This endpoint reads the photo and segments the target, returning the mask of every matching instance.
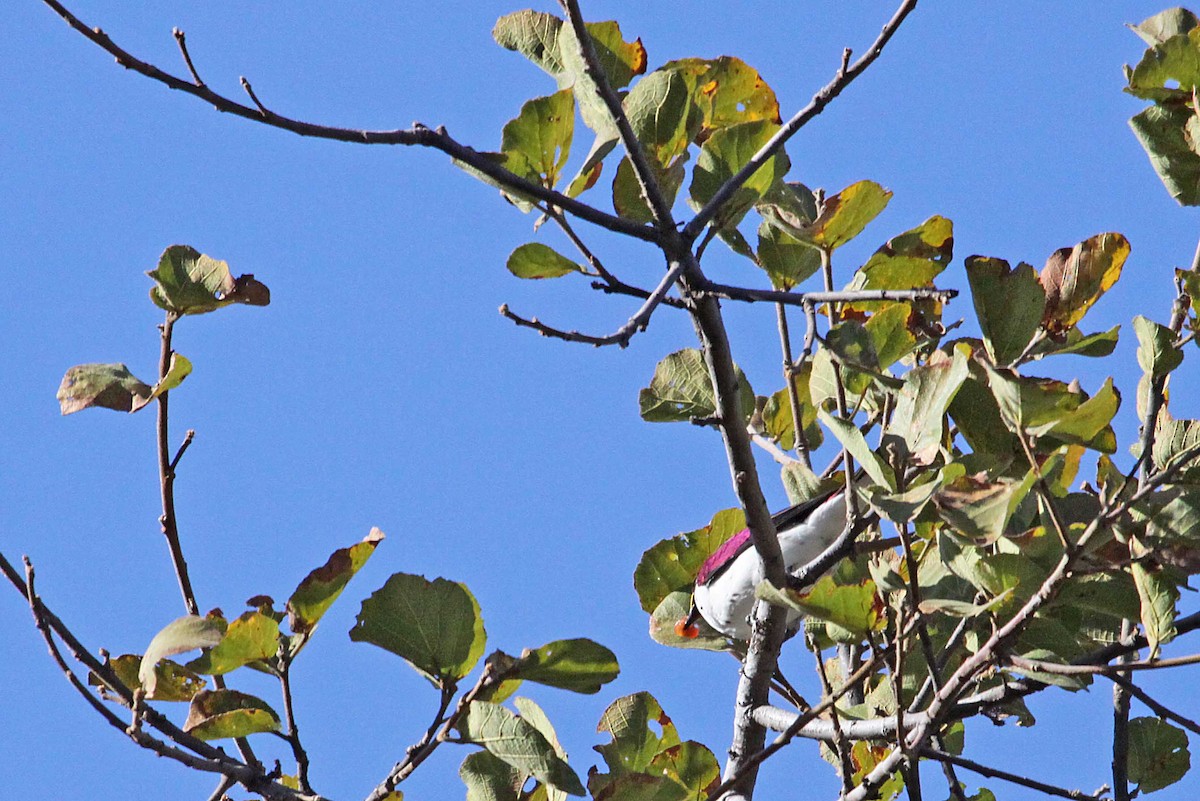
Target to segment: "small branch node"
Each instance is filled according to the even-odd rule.
[[[267,119],[273,115],[262,103],[256,95],[249,81],[244,76],[240,76],[240,84],[262,116]]]

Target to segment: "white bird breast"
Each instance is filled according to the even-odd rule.
[[[748,641],[751,631],[749,621],[755,602],[755,587],[764,580],[763,564],[755,548],[751,547],[742,553],[716,578],[706,585],[699,585],[694,588],[694,601],[703,618],[715,629],[732,638]],[[805,520],[790,528],[779,531],[778,536],[785,563],[789,572],[812,561],[828,548],[844,529],[846,521],[845,492],[840,490],[818,507]],[[789,612],[788,623],[789,629],[801,618],[801,612]]]

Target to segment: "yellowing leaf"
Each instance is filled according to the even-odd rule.
[[[526,279],[540,279],[560,277],[575,272],[582,272],[582,267],[573,261],[563,256],[550,247],[540,243],[527,243],[516,248],[507,260],[507,268],[516,277]]]
[[[890,201],[892,193],[873,181],[863,180],[849,186],[838,193],[826,198],[820,207],[818,216],[805,232],[806,239],[816,246],[830,252],[854,238],[876,217],[880,214]]]
[[[1047,296],[1043,324],[1052,333],[1065,332],[1080,321],[1096,300],[1117,281],[1130,251],[1129,241],[1120,233],[1104,233],[1090,238],[1072,248],[1063,248],[1051,255],[1038,278]]]
[[[507,123],[503,130],[501,151],[506,158],[505,167],[519,176],[548,188],[555,186],[568,159],[574,128],[574,95],[570,89],[565,89],[547,97],[536,98],[525,103],[518,117]]]

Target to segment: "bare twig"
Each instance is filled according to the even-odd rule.
[[[1048,795],[1081,801],[1088,799],[1099,801],[1104,794],[1103,790],[1090,794],[1077,790],[1069,790],[1006,771],[987,766],[960,756],[950,754],[942,750],[931,748],[924,748],[920,751],[922,757],[936,760],[945,764],[961,767],[989,778],[995,778],[1042,792]]]
[[[217,786],[209,797],[208,801],[224,801],[226,798],[226,792],[236,784],[234,780],[227,776],[223,776]]]
[[[853,788],[852,782],[854,770],[850,750],[850,745],[842,726],[842,721],[836,703],[829,706],[830,720],[833,730],[832,748],[840,763],[840,776],[844,792]],[[833,697],[833,689],[829,681],[822,654],[814,638],[806,636],[806,643],[815,658],[817,671],[821,686],[823,698]]]
[[[908,15],[917,6],[917,0],[904,0],[867,51],[851,65],[847,61],[848,55],[844,50],[842,63],[833,79],[814,95],[809,104],[798,112],[751,158],[749,162],[722,186],[705,206],[685,227],[682,233],[687,239],[695,239],[701,231],[740,187],[796,133],[821,112],[856,78],[874,62]]]
[[[42,0],[72,28],[114,57],[120,65],[167,86],[198,98],[223,112],[304,136],[351,143],[432,147],[481,172],[515,193],[543,201],[608,230],[625,234],[643,241],[658,242],[661,236],[655,229],[601,211],[566,195],[520,177],[479,152],[456,141],[441,126],[435,130],[418,123],[408,129],[382,130],[351,129],[316,124],[290,118],[271,111],[255,99],[255,106],[247,106],[212,90],[206,85],[198,86],[137,58],[119,46],[102,29],[89,27],[57,0]]]
[[[1200,734],[1200,724],[1176,712],[1159,702],[1127,678],[1119,674],[1105,675],[1113,682],[1122,686],[1134,697],[1135,697],[1162,718],[1172,720],[1196,734]]]
[[[873,302],[880,301],[907,301],[932,299],[944,302],[957,296],[957,290],[947,289],[921,288],[901,290],[883,289],[810,292],[790,292],[742,287],[707,281],[703,286],[704,290],[725,299],[750,303],[759,302],[772,302],[786,305],[805,307],[813,304]]]
[[[187,563],[182,550],[174,501],[174,485],[175,475],[172,457],[169,451],[169,392],[162,392],[157,399],[157,445],[162,513],[159,521],[166,541],[181,593],[188,613],[192,615],[199,615],[199,609],[190,580]],[[168,311],[161,327],[161,344],[158,377],[161,382],[169,371],[172,354],[172,336],[174,324],[178,318],[174,312]]]
[[[284,705],[286,729],[286,738],[291,748],[297,768],[297,776],[300,787],[303,791],[309,793],[313,792],[308,776],[310,764],[308,754],[302,745],[295,716],[290,680],[290,665],[286,661],[278,675],[280,682]]]
[[[173,35],[176,40],[183,59],[188,70],[192,77],[194,82],[197,87],[205,87],[205,84],[199,75],[194,65],[186,44],[186,34],[179,28],[177,27],[172,30]]]
[[[181,459],[194,440],[196,432],[190,428],[186,433],[184,440],[181,444],[175,455],[170,462],[169,469],[173,475]]]
[[[783,361],[783,376],[785,381],[793,423],[795,448],[805,465],[811,470],[812,466],[811,457],[804,429],[802,409],[795,382],[794,365],[786,308],[784,304],[776,303],[777,325],[780,336]]]
[[[1130,741],[1129,734],[1130,694],[1128,687],[1132,686],[1132,681],[1128,679],[1128,670],[1116,674],[1127,681],[1114,683],[1112,692],[1113,706],[1113,728],[1111,768],[1115,801],[1128,801],[1131,797],[1129,789],[1129,757]],[[1121,642],[1128,642],[1135,630],[1135,625],[1132,620],[1124,619],[1121,626]],[[1118,656],[1117,663],[1122,666],[1133,663],[1132,654]]]

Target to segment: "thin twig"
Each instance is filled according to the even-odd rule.
[[[785,381],[793,423],[795,448],[805,465],[812,470],[811,457],[804,429],[802,408],[795,382],[794,361],[792,353],[790,333],[788,328],[787,311],[784,304],[776,303],[777,325],[780,336],[783,361],[783,376]]]
[[[949,289],[922,288],[901,290],[885,289],[799,292],[792,292],[741,287],[714,282],[706,282],[701,288],[724,299],[750,303],[759,302],[771,302],[803,307],[813,304],[874,302],[881,301],[907,301],[933,299],[945,302],[957,296],[957,290]]]
[[[1200,663],[1200,653],[1186,656],[1153,660],[1124,662],[1108,665],[1092,665],[1076,664],[1066,665],[1018,656],[1010,656],[1006,659],[1016,668],[1066,676],[1118,676],[1127,671],[1139,671],[1163,669]]]
[[[518,176],[483,154],[454,140],[442,127],[433,129],[417,123],[411,129],[369,130],[334,127],[296,120],[270,111],[255,100],[255,106],[247,106],[212,90],[206,85],[198,86],[137,58],[119,46],[102,29],[89,27],[57,0],[42,0],[73,29],[113,56],[120,65],[167,86],[198,98],[223,112],[303,136],[360,144],[419,146],[434,148],[488,176],[516,194],[531,197],[556,206],[577,217],[609,230],[650,242],[660,242],[660,233],[654,229],[602,211],[563,194]]]
[[[173,475],[177,467],[183,456],[194,440],[196,433],[194,429],[189,429],[186,433],[185,437],[175,455],[170,462],[169,469]]]
[[[1069,790],[978,763],[960,756],[953,755],[941,750],[928,747],[921,749],[920,756],[966,769],[989,778],[995,778],[1036,790],[1049,795],[1080,801],[1088,799],[1099,801],[1103,795],[1103,790],[1093,794],[1089,794],[1076,790]]]
[[[1113,674],[1105,676],[1115,683],[1121,685],[1131,694],[1162,718],[1172,720],[1196,734],[1200,734],[1200,724],[1172,710],[1156,700],[1140,687],[1127,678],[1119,674]]]
[[[169,392],[162,392],[157,399],[157,449],[162,510],[160,521],[162,532],[166,540],[179,587],[188,613],[192,615],[199,615],[199,608],[190,579],[186,560],[182,550],[174,501],[174,484],[175,476],[172,457],[169,451]],[[160,383],[169,371],[172,354],[172,336],[174,324],[178,318],[174,312],[168,311],[161,327],[161,342],[158,377]]]
[[[682,234],[689,239],[695,239],[701,231],[736,192],[761,167],[796,133],[821,112],[856,78],[874,62],[908,15],[917,6],[917,0],[904,0],[873,43],[863,55],[851,65],[846,62],[847,56],[843,52],[843,61],[833,79],[814,95],[810,102],[779,129],[742,169],[722,185],[700,212],[684,227]]]
[[[217,786],[209,797],[208,801],[224,801],[226,798],[226,792],[236,784],[234,780],[227,776],[223,776]]]
[[[177,27],[172,30],[173,35],[176,40],[183,59],[188,70],[192,77],[194,82],[197,87],[205,87],[205,83],[199,75],[194,65],[186,44],[186,34],[179,28]]]
[[[851,747],[845,735],[842,725],[841,716],[835,702],[829,708],[830,718],[833,728],[833,735],[832,748],[840,763],[840,776],[844,792],[853,788],[852,782],[854,770],[850,751]],[[833,689],[829,681],[821,650],[812,636],[806,635],[805,640],[809,649],[815,658],[818,676],[821,684],[823,698],[832,697]]]
[[[297,778],[302,790],[309,793],[313,792],[309,779],[310,759],[302,745],[295,717],[290,680],[290,664],[285,661],[278,675],[281,685],[281,691],[283,696],[286,728],[286,738],[291,748],[297,768]]]
[[[676,263],[666,274],[655,289],[629,320],[616,331],[606,336],[594,336],[575,331],[566,331],[547,326],[535,318],[527,319],[523,318],[510,311],[506,303],[500,307],[500,313],[518,325],[536,330],[542,335],[573,342],[590,344],[597,347],[614,344],[624,348],[637,333],[645,330],[655,309],[662,303],[684,269],[683,263]]]

